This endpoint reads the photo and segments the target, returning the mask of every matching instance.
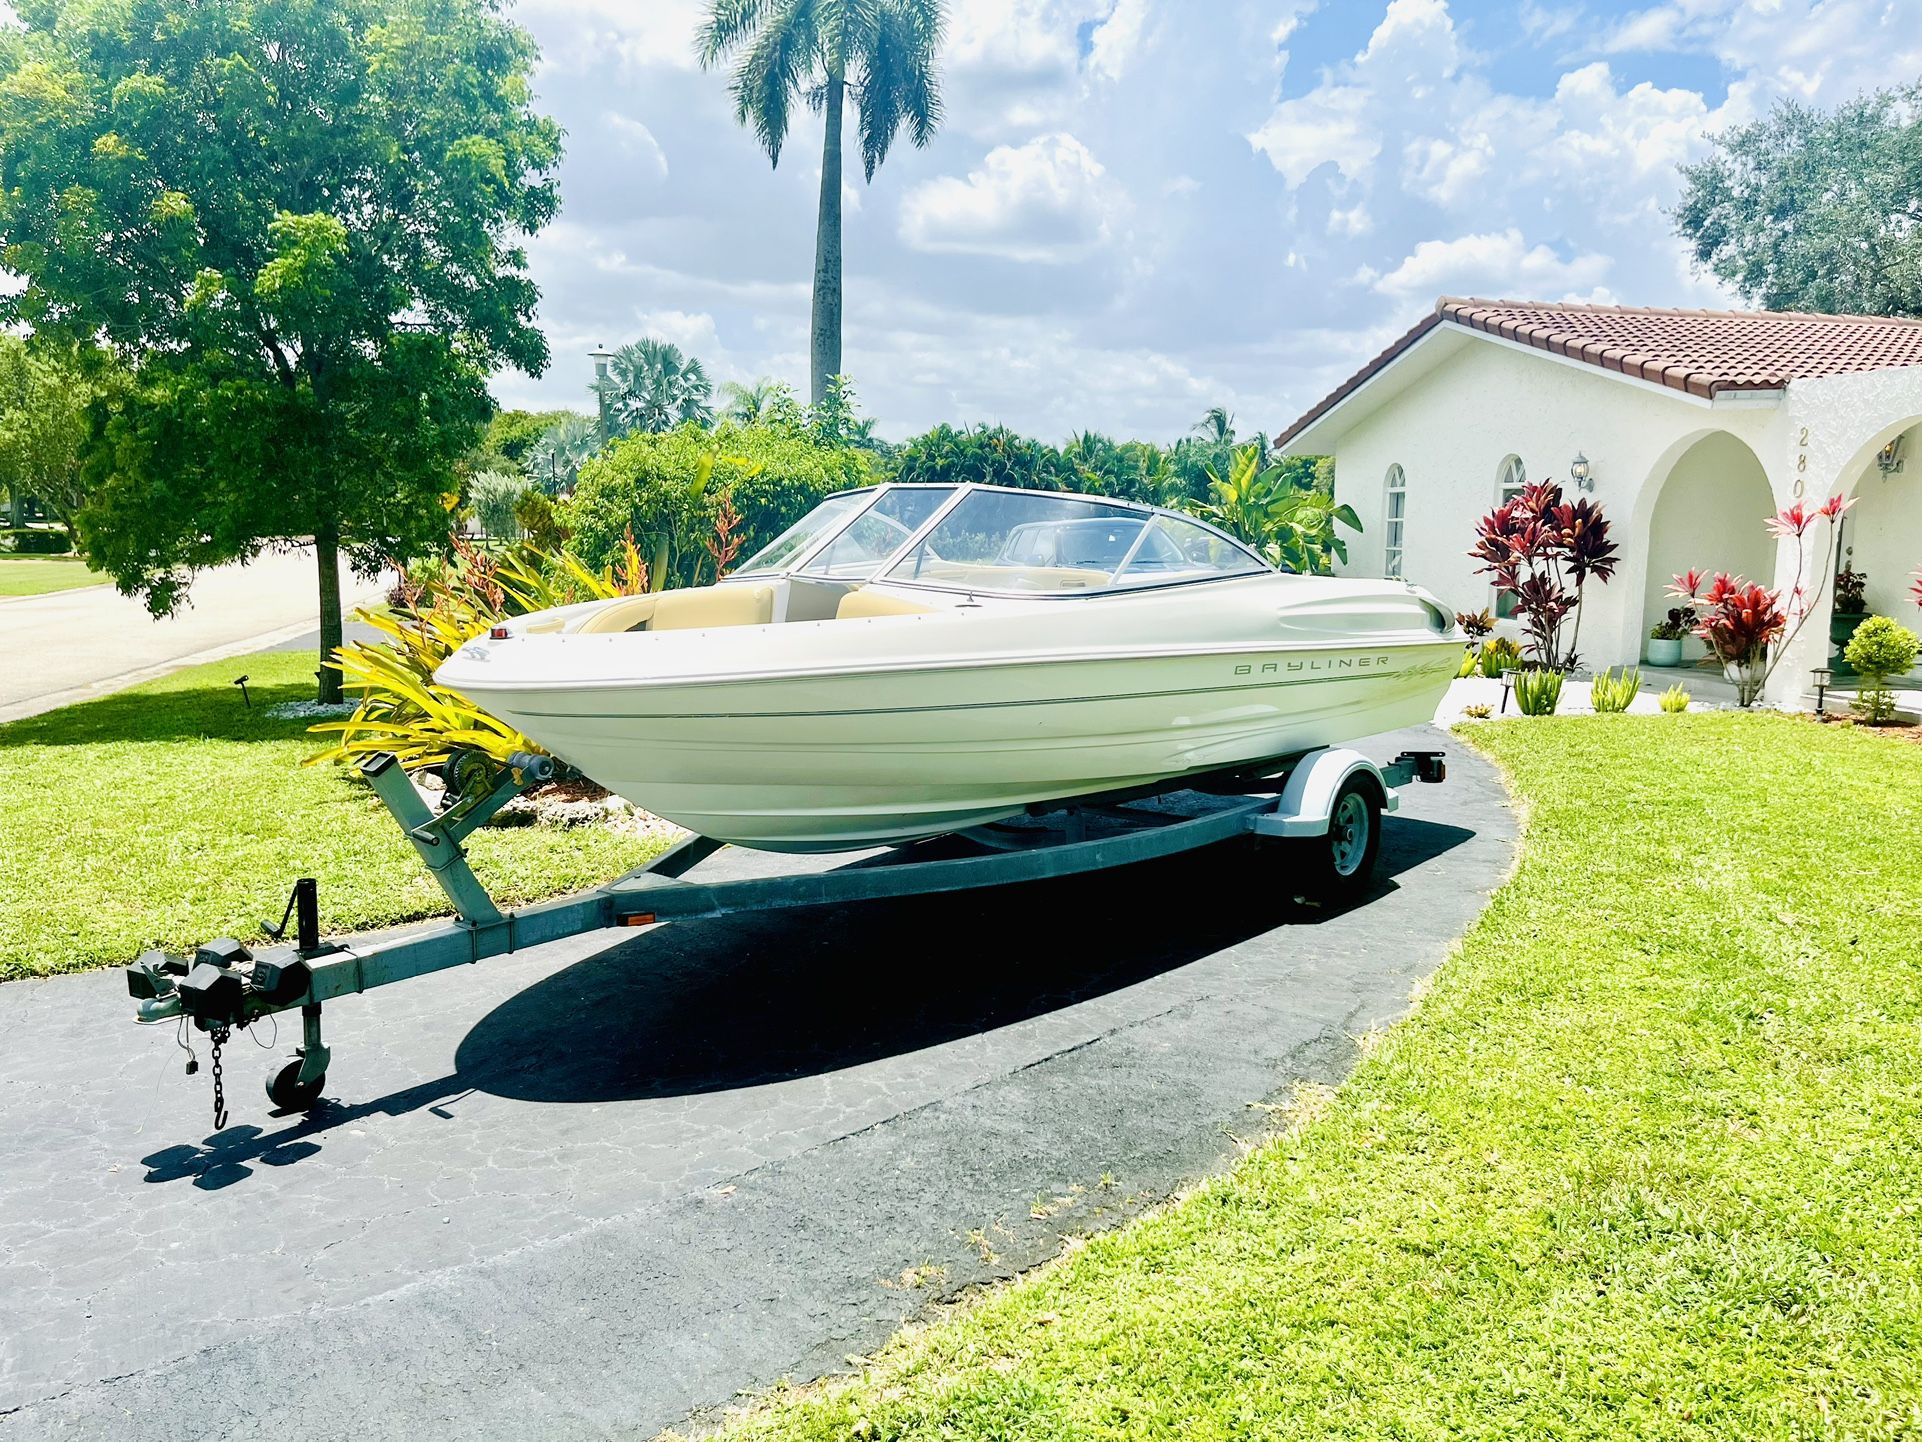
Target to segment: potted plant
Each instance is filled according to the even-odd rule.
[[[1861,623],[1868,618],[1865,595],[1867,578],[1866,573],[1855,570],[1850,563],[1835,575],[1832,609],[1829,632],[1830,642],[1839,652],[1830,664],[1836,675],[1852,675],[1856,672],[1846,656],[1847,645]]]
[[[1649,665],[1671,667],[1681,664],[1683,639],[1694,630],[1698,618],[1693,607],[1670,608],[1665,618],[1655,624],[1650,631],[1646,658]]]

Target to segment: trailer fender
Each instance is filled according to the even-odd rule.
[[[1388,785],[1377,766],[1359,752],[1345,748],[1329,748],[1304,756],[1290,773],[1274,811],[1255,818],[1253,829],[1260,835],[1295,838],[1327,835],[1336,796],[1351,777],[1364,774],[1377,793],[1382,813],[1397,811],[1400,799],[1396,789]]]

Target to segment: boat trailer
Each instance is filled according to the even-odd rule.
[[[1324,748],[1250,774],[1183,778],[1181,789],[1153,788],[1032,808],[1027,816],[937,839],[874,850],[835,870],[701,881],[687,875],[726,844],[692,834],[647,863],[597,889],[509,911],[499,907],[469,867],[461,842],[516,796],[555,777],[554,758],[518,752],[503,769],[462,767],[463,788],[436,815],[393,755],[368,756],[358,768],[400,826],[457,912],[454,919],[384,938],[335,942],[321,938],[316,880],[297,880],[280,923],[263,925],[275,944],[257,951],[230,937],[211,941],[185,956],[152,949],[124,968],[140,1024],[177,1023],[189,1075],[199,1068],[186,1028],[205,1033],[211,1049],[216,1131],[228,1122],[220,1051],[234,1032],[270,1015],[299,1009],[303,1036],[295,1055],[266,1083],[269,1100],[281,1111],[308,1111],[320,1101],[332,1052],[321,1039],[324,1003],[442,970],[605,929],[646,927],[665,921],[942,893],[1083,874],[1176,854],[1244,835],[1288,840],[1299,848],[1303,891],[1355,900],[1371,883],[1382,813],[1397,810],[1400,786],[1445,779],[1444,752],[1408,750],[1383,767],[1350,749]]]

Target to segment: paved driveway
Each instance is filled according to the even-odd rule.
[[[195,578],[189,605],[173,617],[155,620],[138,600],[122,596],[108,584],[31,597],[0,600],[0,721],[17,719],[134,684],[185,665],[220,659],[309,635],[317,649],[318,600],[314,558],[308,549],[262,556],[248,564],[215,568]],[[382,587],[347,573],[342,576],[343,607],[379,597]]]
[[[1050,1257],[1064,1234],[1110,1225],[1228,1159],[1264,1126],[1263,1100],[1348,1072],[1360,1034],[1397,1016],[1506,871],[1516,829],[1492,770],[1450,743],[1451,780],[1413,789],[1386,833],[1381,893],[1346,914],[1318,915],[1288,903],[1274,854],[1237,845],[1120,872],[965,896],[673,925],[614,943],[577,940],[330,1005],[331,1101],[309,1119],[270,1117],[258,1087],[286,1047],[229,1049],[235,1118],[209,1136],[207,1075],[183,1079],[171,1029],[136,1032],[116,973],[0,986],[0,1433],[9,1438],[587,1438],[643,1436],[778,1379],[837,1369],[937,1298]],[[1373,751],[1437,742],[1424,730],[1382,740]]]

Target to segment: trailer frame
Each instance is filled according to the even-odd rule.
[[[282,1111],[306,1111],[319,1101],[332,1055],[320,1025],[326,1002],[571,937],[685,919],[936,894],[1085,874],[1174,855],[1249,834],[1305,847],[1304,877],[1337,899],[1358,898],[1371,882],[1381,814],[1398,810],[1400,789],[1415,780],[1439,783],[1446,775],[1443,751],[1405,751],[1384,767],[1347,748],[1323,748],[1267,766],[1260,774],[1228,773],[1034,808],[1024,817],[938,839],[874,849],[835,869],[705,881],[688,875],[725,845],[696,833],[602,887],[510,910],[499,906],[470,868],[462,841],[515,797],[553,776],[555,763],[547,756],[517,755],[499,770],[475,770],[437,815],[392,754],[366,757],[358,767],[452,904],[455,918],[390,936],[330,942],[320,936],[317,882],[297,880],[280,923],[263,927],[278,944],[256,951],[229,937],[208,942],[188,957],[151,950],[124,968],[139,1023],[179,1021],[210,1035],[215,1051],[215,1126],[226,1124],[217,1050],[234,1030],[283,1011],[300,1010],[303,1038],[294,1056],[267,1084],[268,1098]]]

